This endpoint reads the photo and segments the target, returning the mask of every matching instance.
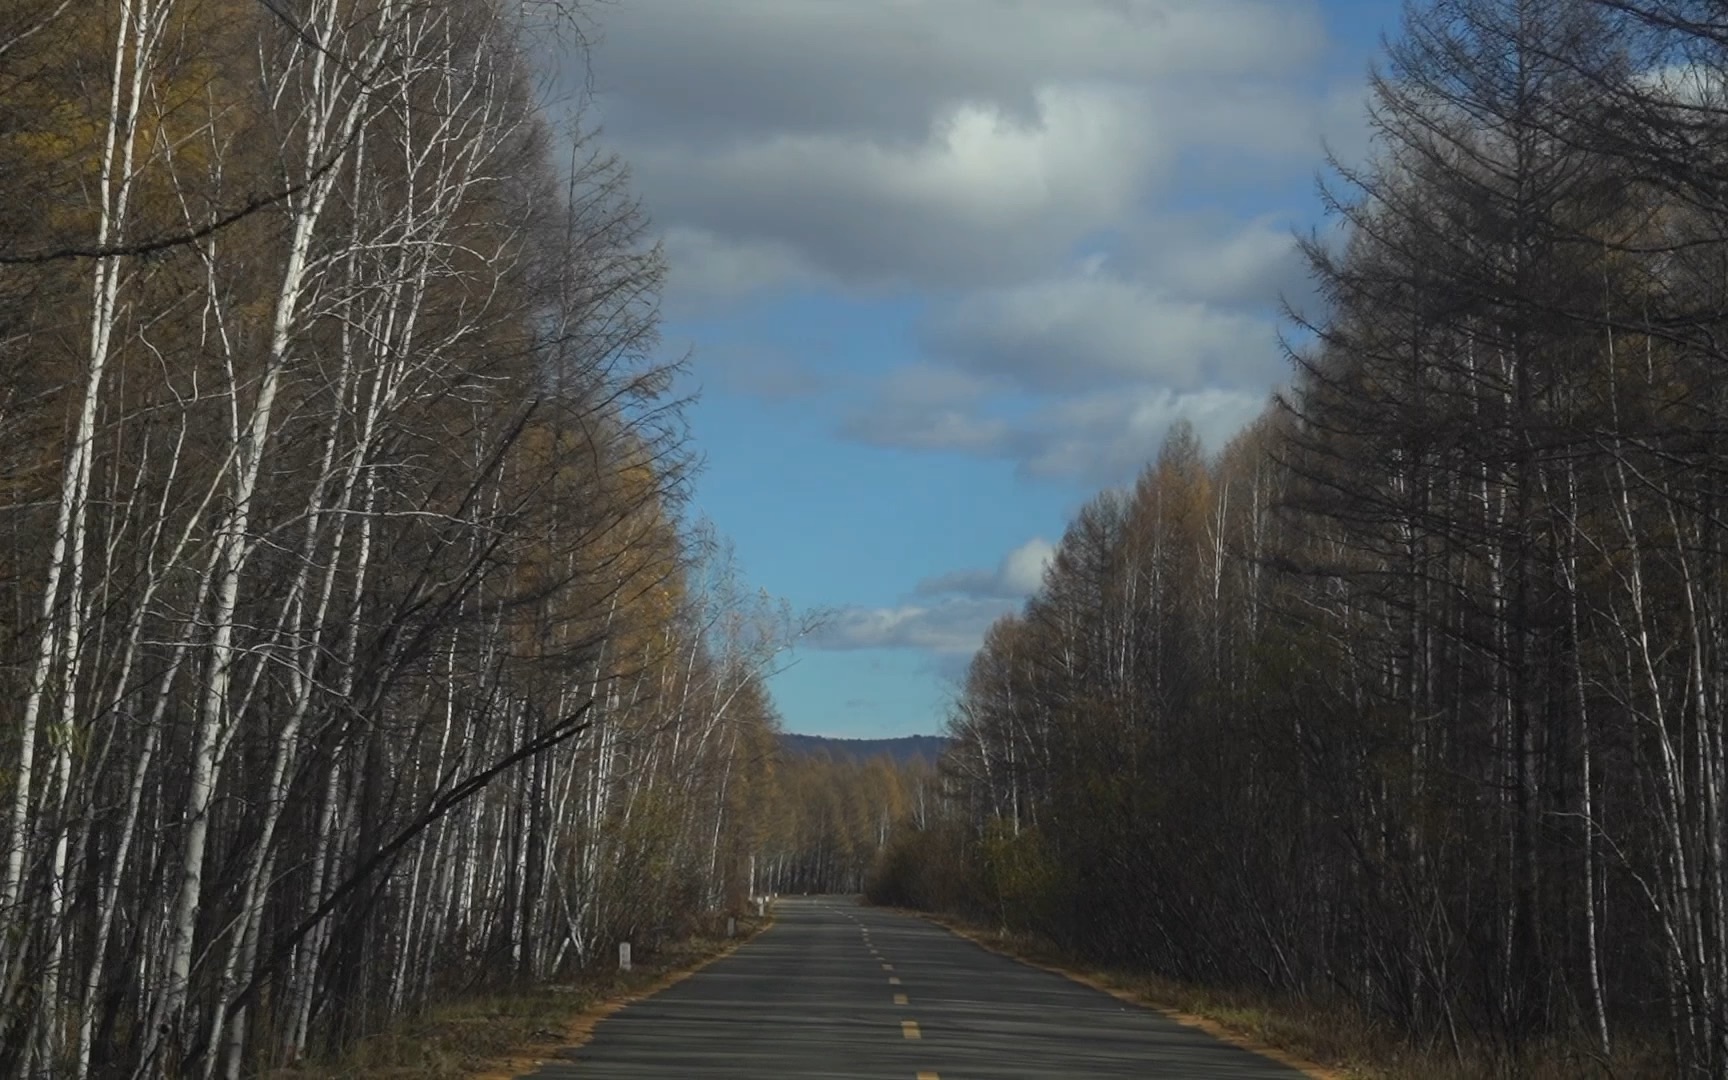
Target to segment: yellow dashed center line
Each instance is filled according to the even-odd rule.
[[[921,1039],[921,1033],[917,1021],[906,1020],[901,1023],[904,1039],[913,1040]]]
[[[925,1071],[921,1071],[916,1074],[916,1080],[940,1080],[938,1074],[934,1072]]]
[[[904,1006],[908,1004],[908,999],[905,993],[894,994],[894,1004],[901,1006]]]

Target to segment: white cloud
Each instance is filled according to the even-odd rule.
[[[1633,84],[1666,96],[1675,104],[1696,108],[1708,106],[1718,106],[1724,101],[1726,85],[1722,74],[1712,66],[1706,66],[1695,61],[1683,60],[1640,72],[1632,78]]]
[[[860,442],[894,448],[945,451],[1012,461],[1024,476],[1096,486],[1125,482],[1154,457],[1169,427],[1180,418],[1191,422],[1210,453],[1216,451],[1263,411],[1269,395],[1265,389],[1208,387],[1178,390],[1150,383],[1061,396],[1026,412],[995,412],[991,402],[923,409],[916,402],[879,400],[847,419],[840,434]],[[935,579],[920,588],[921,593],[943,592],[986,593],[990,585],[987,572],[978,571]]]
[[[1294,226],[1272,214],[1244,222],[1216,212],[1176,215],[1137,222],[1124,242],[1118,273],[1175,298],[1231,308],[1269,309],[1282,295],[1303,293],[1307,287],[1307,267],[1300,252]]]
[[[1328,43],[1318,0],[634,0],[604,14],[592,73],[599,118],[625,157],[652,216],[696,248],[673,293],[693,281],[712,283],[717,293],[783,275],[831,274],[852,285],[999,285],[1038,271],[1089,234],[1141,215],[1180,156],[1185,175],[1212,168],[1224,177],[1314,161],[1320,137],[1339,128],[1336,98],[1310,82]]]
[[[1186,416],[1213,450],[1260,411],[1266,387],[1284,374],[1270,309],[1280,292],[1301,287],[1302,267],[1282,218],[1237,219],[1244,195],[1281,198],[1318,165],[1322,137],[1348,151],[1365,136],[1359,78],[1335,90],[1316,77],[1330,57],[1319,0],[632,0],[604,12],[593,68],[597,113],[665,242],[671,268],[666,307],[675,316],[736,312],[738,301],[797,290],[893,296],[885,318],[898,321],[912,304],[929,313],[909,341],[884,335],[826,354],[728,354],[704,342],[699,353],[720,389],[778,400],[817,395],[851,410],[838,425],[843,437],[872,445],[1002,460],[1024,475],[1086,486],[1123,482],[1154,456],[1170,424]],[[956,671],[992,622],[1037,588],[1052,545],[1038,537],[1007,553],[996,567],[956,571],[924,582],[906,603],[842,609],[811,643],[825,649],[913,648]],[[845,365],[878,369],[904,343],[918,360],[880,377]],[[754,304],[729,329],[756,334]],[[879,345],[889,357],[857,359]]]
[[[1047,85],[1032,90],[1032,115],[1024,118],[999,102],[982,100],[935,105],[926,132],[913,140],[835,132],[778,132],[707,150],[684,144],[653,144],[627,151],[655,214],[696,235],[728,235],[747,242],[752,267],[769,261],[778,269],[806,265],[856,284],[990,280],[1028,271],[1060,253],[1075,237],[1105,226],[1126,214],[1171,153],[1157,138],[1157,113],[1141,91],[1119,87]]]
[[[1045,572],[1055,553],[1055,545],[1041,538],[1034,538],[1011,552],[1005,559],[999,572],[1004,585],[1018,595],[1028,595],[1042,586]]]
[[[1353,72],[1349,78],[1319,92],[1295,88],[1286,80],[1251,76],[1207,83],[1207,93],[1183,94],[1183,109],[1176,115],[1172,133],[1187,145],[1218,152],[1221,165],[1239,167],[1243,156],[1270,160],[1314,160],[1323,143],[1332,145],[1347,161],[1368,136],[1366,82]]]
[[[1131,477],[1155,456],[1170,426],[1180,419],[1188,419],[1210,454],[1217,451],[1266,407],[1267,392],[1208,388],[1190,392],[1150,389],[1138,393],[1093,395],[1064,402],[1043,414],[1021,438],[1018,457],[1023,471],[1038,477],[1076,479],[1096,485],[1120,482]]]
[[[684,313],[735,300],[766,289],[794,281],[812,283],[821,277],[791,245],[770,240],[726,237],[700,227],[673,226],[665,231],[662,238],[668,263],[667,297],[675,313]]]
[[[952,369],[921,365],[894,370],[880,381],[873,406],[858,410],[844,420],[839,434],[860,443],[885,447],[990,454],[1005,445],[1011,431],[1006,421],[983,413],[979,407],[997,387],[991,380]]]
[[[1033,538],[1010,552],[994,570],[959,570],[920,582],[917,593],[928,596],[952,594],[1007,599],[1021,599],[1031,594],[1042,586],[1044,572],[1055,552],[1055,545],[1042,538]]]
[[[941,669],[951,674],[963,670],[965,661],[978,649],[990,624],[1017,609],[1022,601],[1041,586],[1045,569],[1054,555],[1055,546],[1043,538],[1034,538],[1010,551],[994,570],[964,570],[938,576],[921,583],[916,591],[922,600],[891,607],[850,607],[839,610],[812,638],[813,647],[832,650],[887,648],[913,649],[932,654]]]
[[[926,605],[917,604],[886,608],[843,608],[811,639],[814,647],[833,650],[849,650],[879,648],[910,648],[941,654],[969,654],[978,648],[989,625],[1015,608],[1013,602],[1001,599],[957,598]]]
[[[1086,205],[1094,216],[1108,216],[1129,198],[1136,182],[1146,170],[1151,141],[1145,103],[1124,92],[1046,86],[1036,92],[1036,120],[1023,121],[996,103],[961,103],[939,113],[926,142],[911,148],[817,136],[783,138],[728,162],[743,178],[758,179],[785,171],[837,188],[855,186],[857,194],[918,213],[948,214],[982,229],[1022,224],[1032,215]]]
[[[855,413],[842,423],[839,433],[844,437],[860,443],[879,447],[994,455],[1006,445],[1012,431],[1002,419],[977,415],[956,408],[904,409]]]
[[[1177,297],[1161,289],[1125,279],[1092,264],[1066,275],[969,295],[932,319],[926,333],[930,347],[969,369],[1006,376],[1032,391],[1067,390],[1132,382],[1187,388],[1214,381],[1264,383],[1279,361],[1275,329],[1267,319]]]
[[[1128,82],[1264,79],[1305,69],[1325,47],[1324,26],[1315,0],[715,0],[633,0],[605,13],[593,79],[609,122],[660,140],[719,145],[764,132],[848,132],[893,137],[915,136],[925,127],[931,103],[990,100],[1018,109],[1029,104],[1028,88],[1039,81]]]
[[[972,373],[928,364],[921,364],[894,369],[880,380],[879,391],[882,398],[891,403],[924,406],[961,406],[975,404],[1004,389],[1000,381]]]

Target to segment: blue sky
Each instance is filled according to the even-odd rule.
[[[1190,419],[1213,450],[1254,415],[1287,371],[1276,345],[1278,296],[1300,296],[1305,281],[1291,236],[1321,221],[1314,185],[1326,142],[1347,157],[1364,153],[1364,73],[1400,8],[1393,0],[625,0],[601,8],[591,77],[606,141],[624,157],[672,262],[663,329],[667,354],[691,354],[692,433],[707,462],[694,504],[730,540],[751,583],[829,620],[787,657],[771,688],[789,731],[875,738],[941,730],[951,689],[990,621],[1023,599],[1073,511],[1101,487],[1129,482],[1177,417]]]

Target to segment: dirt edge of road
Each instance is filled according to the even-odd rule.
[[[1131,991],[1110,985],[1093,975],[1028,957],[989,939],[985,934],[965,924],[943,916],[905,909],[892,909],[936,925],[990,952],[1065,978],[1107,994],[1125,1003],[1154,1011],[1184,1026],[1202,1031],[1221,1041],[1267,1058],[1301,1073],[1310,1080],[1352,1080],[1352,1074],[1324,1066],[1234,1030],[1210,1018],[1177,1010],[1159,1004]]]
[[[714,963],[730,955],[772,928],[775,921],[771,910],[764,920],[712,952],[676,969],[665,972],[648,984],[595,1003],[571,1018],[559,1033],[559,1039],[524,1046],[507,1056],[496,1059],[469,1075],[468,1080],[519,1080],[567,1052],[579,1048],[591,1040],[598,1024],[629,1006],[654,996],[685,980]]]

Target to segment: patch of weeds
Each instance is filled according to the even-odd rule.
[[[771,924],[771,919],[740,918],[738,938],[699,936],[661,946],[650,956],[639,956],[631,972],[598,966],[566,982],[436,1002],[376,1034],[356,1041],[338,1054],[263,1072],[267,1080],[494,1080],[521,1075],[564,1048],[580,1043],[599,1017],[626,1002],[650,993],[750,939]]]

